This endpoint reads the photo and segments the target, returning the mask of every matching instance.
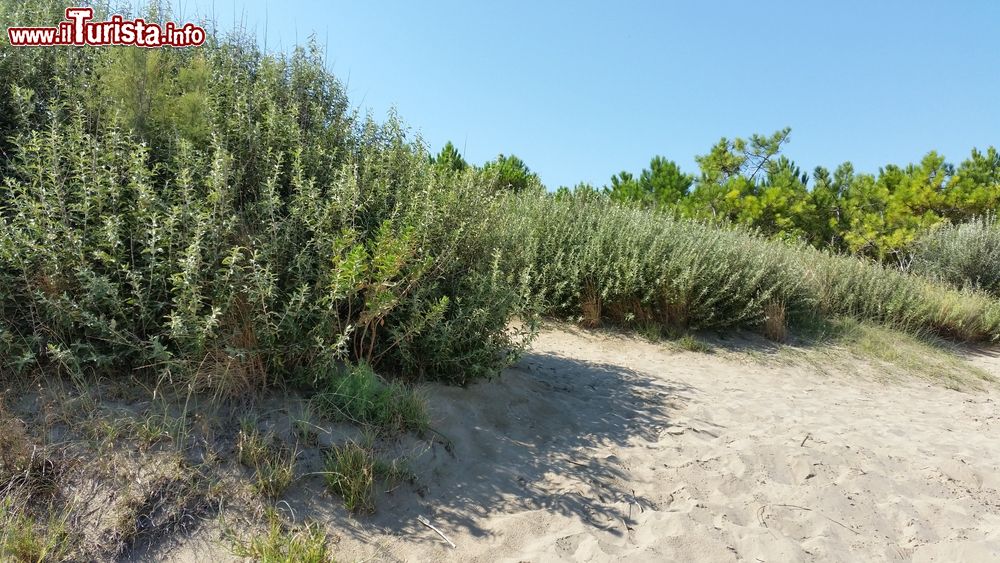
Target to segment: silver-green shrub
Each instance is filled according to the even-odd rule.
[[[508,214],[501,228],[510,235],[510,243],[518,252],[508,252],[515,269],[530,269],[535,290],[543,295],[551,311],[578,316],[583,300],[597,301],[611,319],[625,322],[650,321],[689,328],[703,328],[750,325],[763,321],[764,304],[774,301],[781,302],[792,312],[808,307],[808,297],[798,262],[788,249],[740,231],[721,229],[690,221],[677,220],[655,212],[598,201],[567,198],[528,196],[509,200]]]
[[[993,340],[1000,334],[1000,302],[976,290],[959,290],[872,261],[820,251],[806,245],[771,240],[741,229],[722,229],[652,211],[619,206],[600,198],[528,196],[510,198],[501,228],[509,237],[509,257],[512,270],[531,271],[532,288],[543,297],[549,312],[593,322],[603,318],[620,324],[655,323],[669,329],[712,328],[762,325],[768,318],[767,307],[779,307],[792,323],[827,317],[846,316],[880,323],[915,332],[927,331],[967,340]]]
[[[499,371],[523,346],[532,322],[519,332],[508,328],[514,316],[532,321],[534,313],[522,272],[502,268],[498,236],[491,223],[501,202],[475,172],[453,173],[434,169],[424,146],[392,115],[382,124],[350,112],[342,86],[325,69],[316,47],[300,48],[289,57],[265,55],[244,39],[214,40],[198,50],[55,49],[52,57],[73,57],[77,66],[50,65],[52,88],[38,89],[46,80],[21,81],[16,70],[35,62],[32,50],[5,51],[0,82],[18,96],[17,115],[3,121],[10,149],[0,169],[0,369],[57,368],[72,374],[158,372],[214,392],[238,392],[291,378],[324,388],[349,363],[363,362],[403,375],[460,382]],[[168,96],[149,95],[136,104],[127,80],[134,72],[172,93]],[[15,19],[29,23],[37,14],[25,6]]]
[[[939,225],[917,239],[913,245],[911,271],[961,287],[979,288],[996,295],[1000,294],[1000,228],[994,215],[975,219],[966,223]]]

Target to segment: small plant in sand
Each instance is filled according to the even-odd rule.
[[[423,400],[414,390],[399,382],[388,382],[379,377],[368,364],[363,363],[351,368],[340,377],[330,377],[328,386],[315,397],[314,401],[317,406],[335,418],[369,426],[392,433],[409,431],[422,432],[428,428],[428,417]]]
[[[309,403],[305,403],[298,412],[291,417],[291,423],[297,440],[304,445],[309,447],[316,446],[319,442],[320,432],[324,429],[315,422],[316,417],[313,411],[313,406]]]
[[[635,329],[640,336],[651,342],[659,342],[670,333],[661,324],[646,321],[646,322],[638,323]]]
[[[370,449],[353,442],[340,446],[335,446],[328,456],[326,466],[326,482],[330,491],[342,498],[346,509],[352,512],[372,512],[375,508],[375,491],[376,465],[374,455]]]
[[[272,433],[261,434],[252,421],[244,420],[237,438],[237,458],[239,462],[254,471],[255,480],[253,487],[256,492],[268,498],[278,498],[290,485],[294,478],[296,452],[288,450]]]
[[[686,333],[685,335],[677,339],[677,345],[681,347],[682,350],[686,350],[689,352],[694,352],[707,353],[712,351],[712,347],[691,335]]]
[[[267,509],[266,514],[267,528],[265,532],[247,537],[235,536],[231,538],[231,549],[234,555],[263,563],[332,563],[334,559],[328,550],[328,538],[319,525],[314,523],[309,523],[302,525],[288,525],[277,510]]]
[[[390,486],[403,481],[413,482],[416,478],[401,460],[384,461],[378,458],[370,445],[349,442],[341,446],[334,446],[327,457],[325,473],[327,489],[343,499],[345,508],[353,512],[371,512],[375,510],[375,485],[381,481]]]
[[[0,560],[18,563],[39,563],[63,561],[69,553],[71,544],[65,523],[56,512],[51,512],[49,517],[41,522],[23,512],[30,503],[20,503],[16,505],[13,497],[9,496],[0,501]]]
[[[14,497],[24,497],[34,502],[51,497],[59,489],[59,478],[64,465],[54,458],[49,449],[36,443],[29,434],[25,423],[13,416],[6,408],[0,395],[0,503]]]
[[[165,442],[170,442],[181,447],[185,442],[190,430],[186,417],[180,416],[172,416],[164,406],[163,411],[155,411],[151,410],[130,423],[132,433],[142,446],[149,447]]]

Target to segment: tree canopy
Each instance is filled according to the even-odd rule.
[[[915,164],[883,166],[876,174],[860,173],[847,161],[831,171],[819,165],[809,175],[782,153],[792,133],[788,127],[769,135],[754,134],[748,138],[721,139],[705,154],[695,158],[701,172],[697,177],[684,173],[676,163],[658,155],[637,176],[626,170],[613,175],[600,192],[612,201],[666,210],[676,215],[717,223],[732,223],[747,226],[774,237],[805,240],[815,246],[886,260],[904,260],[903,253],[919,235],[937,223],[966,221],[995,211],[1000,203],[1000,154],[994,146],[982,151],[973,148],[970,156],[955,167],[933,150]],[[572,190],[564,187],[558,195],[580,192],[592,198],[595,188],[583,184]]]

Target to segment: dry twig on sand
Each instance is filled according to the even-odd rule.
[[[429,528],[435,532],[443,539],[453,548],[457,548],[457,546],[441,531],[430,523],[429,520],[422,516],[418,516],[417,518],[420,523]]]
[[[766,516],[763,514],[768,507],[780,507],[805,511],[814,512],[823,518],[859,536],[860,532],[850,527],[845,524],[826,515],[819,511],[810,508],[792,504],[767,504],[760,507],[757,514],[759,523],[764,527],[767,528]]]

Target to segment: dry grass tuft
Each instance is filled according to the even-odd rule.
[[[253,395],[265,388],[266,372],[260,355],[249,351],[239,351],[215,349],[208,352],[193,377],[191,384],[194,392],[211,394],[215,399],[239,398]]]
[[[593,285],[587,284],[584,289],[581,296],[581,310],[582,316],[581,321],[581,325],[588,328],[595,328],[601,325],[602,303],[600,295]]]
[[[677,339],[676,344],[684,350],[692,352],[703,353],[709,353],[713,350],[710,345],[698,339],[689,333]]]
[[[356,443],[351,442],[342,446],[333,448],[327,460],[326,473],[327,485],[331,491],[343,499],[345,508],[352,512],[372,512],[375,508],[375,491],[376,465],[374,456],[371,450]]]
[[[67,560],[72,548],[71,536],[68,530],[66,522],[67,515],[55,510],[38,510],[48,514],[41,517],[31,514],[27,508],[33,505],[25,499],[14,496],[5,496],[0,502],[0,560],[18,563],[34,563],[55,562]]]
[[[769,339],[775,342],[784,342],[787,337],[787,329],[786,308],[784,302],[773,300],[767,303],[764,308],[764,313],[765,317],[763,327],[764,335]]]
[[[325,475],[328,488],[343,499],[345,508],[350,511],[366,513],[375,511],[375,502],[376,484],[381,481],[391,486],[399,481],[414,481],[414,476],[399,459],[387,462],[377,458],[372,447],[354,442],[349,442],[341,446],[334,446],[327,457]]]
[[[251,420],[243,420],[237,439],[237,458],[240,463],[253,470],[255,481],[252,488],[259,494],[270,499],[276,499],[290,486],[294,479],[296,453],[280,442],[273,433],[261,434]]]
[[[40,498],[51,498],[58,490],[60,476],[66,464],[58,461],[50,450],[35,443],[28,433],[26,424],[21,420],[14,417],[8,412],[0,399],[0,489],[6,497],[14,492],[35,503]]]

